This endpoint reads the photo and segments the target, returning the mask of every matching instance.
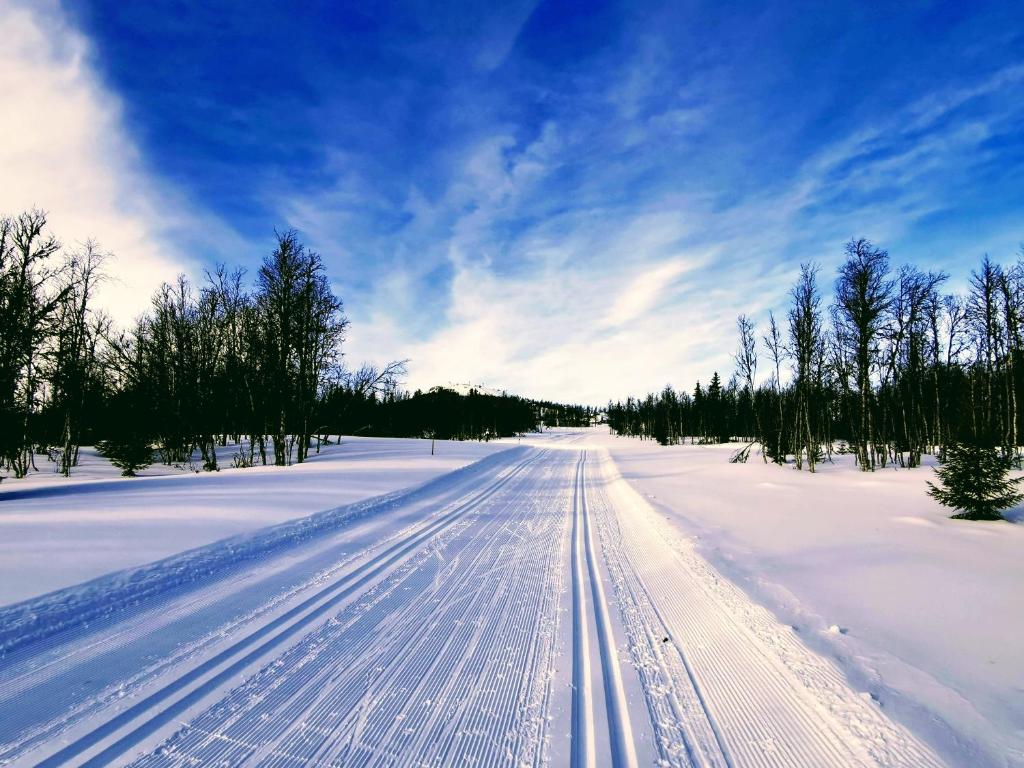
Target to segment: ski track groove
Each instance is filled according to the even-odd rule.
[[[129,605],[92,626],[70,627],[0,658],[0,707],[45,681],[55,690],[91,664],[111,665],[134,649],[137,635],[185,626],[187,641],[114,677],[112,684],[82,701],[69,692],[56,703],[28,705],[40,723],[0,725],[0,764],[29,760],[38,765],[130,763],[138,768],[217,765],[298,766],[542,766],[567,762],[575,768],[634,768],[644,762],[691,768],[800,768],[870,766],[939,768],[932,752],[850,687],[834,666],[808,651],[793,634],[719,574],[619,476],[607,451],[582,446],[575,437],[488,464],[466,487],[438,485],[413,523],[404,522],[359,551],[344,530],[326,531],[303,549],[258,557],[233,578],[220,578],[185,591],[176,583],[161,599]],[[265,582],[268,594],[249,594]]]
[[[570,762],[573,768],[594,768],[596,761],[595,729],[591,683],[591,666],[588,615],[586,609],[583,540],[580,496],[583,466],[582,455],[576,467],[573,490],[571,566],[572,570],[573,638],[572,690],[571,725],[572,729]]]
[[[836,669],[804,648],[762,608],[750,602],[737,587],[725,582],[608,467],[611,459],[604,455],[594,510],[605,559],[621,606],[620,612],[638,672],[649,680],[643,688],[663,758],[670,765],[781,766],[936,766],[941,764],[930,751],[850,689]],[[677,726],[686,752],[671,749],[680,742],[654,713],[665,705],[665,694],[674,711],[690,713],[668,725]],[[618,491],[613,504],[605,488]],[[651,553],[660,549],[666,557],[651,557]],[[670,640],[658,644],[658,634]]]
[[[173,718],[268,651],[270,646],[286,641],[297,631],[416,548],[420,544],[457,520],[476,504],[494,493],[537,459],[536,454],[519,463],[506,474],[467,502],[437,519],[430,521],[423,530],[385,550],[356,569],[235,643],[114,717],[103,726],[89,733],[39,763],[42,768],[60,765],[91,747],[115,731],[131,723],[135,715],[149,710],[226,662],[230,665],[203,681],[194,689],[133,728],[131,732],[87,761],[86,765],[102,765],[161,725]],[[267,640],[238,660],[231,660],[240,652],[274,632],[280,626],[284,626],[281,632]],[[311,609],[311,615],[302,615],[306,609]],[[296,622],[287,624],[294,617]]]
[[[189,727],[179,733],[169,761],[157,753],[137,765],[186,764],[179,759],[182,751],[204,763],[214,760],[272,765],[298,765],[313,759],[319,764],[374,765],[402,759],[414,764],[443,761],[445,754],[440,735],[445,725],[459,722],[458,712],[437,705],[480,676],[480,666],[489,660],[491,671],[510,675],[522,685],[544,684],[545,675],[522,676],[523,656],[536,647],[528,640],[540,634],[527,619],[532,614],[536,623],[544,616],[522,593],[541,575],[543,584],[554,583],[549,574],[558,574],[558,568],[536,569],[536,546],[520,547],[512,568],[497,569],[494,562],[509,559],[530,512],[513,507],[476,527],[471,519],[466,525],[473,533],[463,542],[457,532],[451,535],[463,564],[453,578],[443,582],[442,592],[419,597],[425,614],[400,614],[398,628],[386,622],[355,632],[350,626],[334,639],[306,638],[307,652],[295,647],[281,658],[280,676],[292,680],[296,691],[318,689],[317,681],[300,680],[300,669],[293,669],[289,655],[314,660],[318,667],[347,670],[342,676],[354,682],[365,678],[363,667],[388,669],[394,680],[380,683],[390,692],[366,719],[367,725],[353,738],[353,717],[337,719],[337,713],[362,711],[353,705],[365,690],[361,685],[338,688],[350,701],[323,700],[315,713],[289,702],[290,690],[262,685],[258,675],[248,683],[267,692],[248,715],[238,714],[214,729],[198,718],[195,734],[215,734],[189,742]],[[473,710],[479,714],[495,709],[506,716],[491,719],[483,739],[480,729],[470,729],[471,743],[461,745],[460,754],[477,754],[480,765],[504,765],[514,748],[506,744],[523,697],[519,686],[479,688],[478,696],[488,697]],[[315,649],[343,646],[343,637],[368,638],[394,635],[392,659],[368,643],[352,651],[351,658],[323,658]],[[261,764],[258,758],[265,754],[247,750],[249,744],[270,742],[260,727],[270,698],[277,698],[268,721],[292,732]],[[432,572],[417,564],[388,590],[390,595],[402,596],[434,583]],[[559,536],[547,536],[552,525],[558,534],[562,515],[547,513],[549,525],[534,532],[533,538],[549,538],[548,560],[558,556]],[[249,699],[244,686],[211,711],[212,719]],[[385,683],[417,679],[412,689]],[[526,493],[516,505],[537,506]],[[509,637],[497,631],[504,627],[523,636]],[[442,745],[436,757],[431,759],[430,744]],[[540,739],[534,738],[527,746],[539,749]],[[504,602],[504,610],[493,610],[497,600]],[[284,709],[298,715],[284,717]],[[336,743],[349,744],[335,751]],[[480,622],[464,620],[480,616]],[[482,573],[484,581],[474,586]],[[364,748],[362,738],[372,745]]]
[[[610,754],[606,757],[612,768],[637,768],[637,759],[628,704],[623,689],[620,666],[601,574],[594,546],[594,539],[587,499],[586,469],[587,451],[582,450],[578,461],[574,493],[575,505],[574,513],[578,522],[575,532],[580,539],[576,546],[583,551],[586,568],[586,578],[590,586],[590,608],[595,619],[598,659],[601,666],[602,696],[607,714]],[[593,686],[587,685],[587,691],[593,694]],[[590,638],[581,647],[589,648]],[[591,663],[587,658],[584,668]],[[589,740],[589,733],[582,737]]]

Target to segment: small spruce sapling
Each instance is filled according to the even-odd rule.
[[[929,494],[945,506],[961,511],[951,517],[955,519],[984,520],[1003,520],[1001,512],[1018,504],[1024,497],[1018,490],[1019,478],[1009,478],[1008,474],[1014,461],[995,449],[963,444],[951,444],[945,448],[945,455],[936,471],[940,481],[939,487],[929,481]]]
[[[131,436],[98,442],[97,447],[100,454],[109,459],[114,466],[122,470],[122,475],[126,477],[134,477],[137,471],[147,468],[152,462],[152,450],[148,439]]]

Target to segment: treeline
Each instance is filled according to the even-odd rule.
[[[644,399],[629,397],[625,402],[609,403],[607,413],[608,426],[618,434],[651,439],[665,445],[685,442],[718,443],[755,435],[752,402],[749,390],[742,390],[734,376],[724,387],[716,371],[706,386],[697,383],[692,393],[677,391],[668,385],[659,393],[648,394]]]
[[[65,476],[77,465],[81,445],[95,445],[128,473],[157,459],[169,464],[189,463],[198,451],[203,469],[218,470],[224,459],[217,451],[231,444],[234,465],[302,463],[332,433],[474,439],[504,436],[537,429],[546,412],[575,414],[575,408],[473,392],[466,396],[440,389],[410,395],[399,389],[405,361],[350,370],[342,365],[341,348],[348,323],[341,300],[332,291],[321,256],[305,248],[293,230],[277,235],[274,250],[263,259],[251,288],[246,285],[244,271],[217,267],[197,286],[183,276],[157,290],[150,308],[129,329],[119,330],[93,303],[102,279],[105,256],[94,242],[66,251],[47,230],[45,213],[35,211],[0,219],[0,467],[18,478],[37,468],[36,457],[45,454]]]
[[[538,421],[547,427],[585,427],[595,423],[599,415],[599,409],[595,407],[562,404],[549,401],[535,401]]]
[[[586,427],[597,417],[597,408],[532,400],[505,393],[493,394],[470,388],[466,395],[444,387],[435,387],[427,392],[417,390],[411,394],[394,387],[355,387],[346,382],[330,390],[324,400],[321,421],[330,427],[330,434],[367,434],[396,437],[434,437],[438,439],[483,440],[535,431],[543,427]],[[361,373],[353,381],[364,381],[368,375]]]
[[[1024,377],[1024,252],[1015,264],[1002,266],[985,257],[971,275],[968,289],[963,296],[942,291],[949,276],[908,265],[893,270],[887,253],[863,239],[848,242],[830,297],[823,294],[818,266],[805,264],[790,294],[790,308],[783,322],[770,313],[761,333],[749,317],[739,316],[735,373],[724,387],[716,373],[706,388],[697,387],[692,394],[667,388],[660,393],[608,405],[609,424],[618,434],[641,436],[669,444],[688,438],[705,442],[736,440],[760,444],[766,461],[784,463],[789,459],[811,470],[835,450],[852,452],[862,470],[888,466],[916,467],[924,453],[939,452],[943,446],[963,444],[999,449],[1003,456],[1018,456],[1022,426],[1020,407]],[[768,371],[764,380],[757,381],[759,364]]]

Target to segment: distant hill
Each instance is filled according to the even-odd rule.
[[[481,384],[459,383],[454,383],[450,382],[444,385],[444,388],[455,391],[461,395],[468,395],[472,389],[480,394],[484,394],[496,396],[502,396],[507,391],[485,386]]]

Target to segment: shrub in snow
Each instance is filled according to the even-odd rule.
[[[152,449],[147,439],[135,437],[122,437],[115,439],[102,441],[97,444],[97,449],[101,455],[109,459],[114,466],[122,470],[122,476],[133,477],[138,470],[144,469],[152,463]]]
[[[251,449],[247,452],[244,448],[240,448],[240,450],[233,455],[232,466],[235,468],[249,468],[254,466],[254,457]]]
[[[1020,479],[1009,478],[1008,473],[1013,464],[1013,459],[994,449],[973,445],[953,444],[946,447],[944,458],[936,471],[941,484],[937,486],[929,481],[929,494],[945,506],[962,511],[951,517],[959,519],[982,520],[1002,520],[1002,511],[1016,505],[1024,496],[1017,489]]]
[[[753,444],[751,443],[733,453],[730,459],[730,463],[746,463],[748,459],[751,448]]]

